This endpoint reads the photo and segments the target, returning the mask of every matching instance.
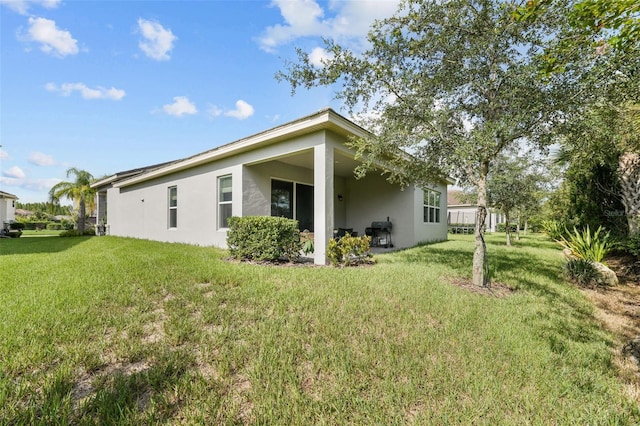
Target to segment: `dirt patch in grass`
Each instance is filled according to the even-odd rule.
[[[428,410],[428,406],[426,404],[419,402],[407,408],[405,412],[405,419],[407,424],[416,424],[417,418],[422,414]]]
[[[624,382],[628,394],[640,403],[640,263],[631,256],[617,255],[606,259],[607,264],[618,276],[620,284],[614,287],[581,288],[581,290],[594,303],[597,317],[607,329],[617,337],[617,343],[614,349],[614,361]]]
[[[166,337],[164,329],[164,325],[168,318],[163,307],[161,306],[152,313],[156,320],[147,323],[143,325],[143,334],[142,343],[146,344],[155,343],[163,341]]]
[[[490,287],[481,287],[473,284],[473,283],[470,279],[459,277],[449,277],[445,280],[452,285],[459,287],[474,293],[488,296],[501,298],[506,297],[515,292],[515,289],[506,284],[497,282],[492,282]]]
[[[97,371],[91,372],[82,371],[73,388],[72,392],[72,396],[74,404],[74,411],[78,413],[82,404],[99,390],[96,386],[96,382],[106,382],[119,375],[127,377],[136,374],[144,372],[150,369],[151,365],[145,361],[139,361],[131,363],[116,363],[107,365],[102,369]],[[144,411],[150,400],[150,393],[147,389],[137,401],[138,408]]]
[[[255,422],[255,419],[253,415],[253,404],[249,398],[252,387],[250,380],[246,377],[238,373],[231,387],[232,397],[233,402],[238,408],[238,415],[243,424],[250,424]]]

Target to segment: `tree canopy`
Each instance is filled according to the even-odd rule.
[[[605,102],[599,102],[583,109],[582,114],[576,116],[558,128],[558,132],[562,135],[562,146],[556,160],[567,165],[562,192],[556,195],[555,205],[564,205],[563,209],[554,211],[554,217],[571,226],[581,226],[588,225],[594,229],[601,224],[618,235],[635,234],[640,233],[640,159],[637,155],[640,151],[640,108],[634,104],[615,105]]]
[[[530,0],[513,14],[517,20],[529,23],[552,16],[566,16],[541,56],[541,68],[546,76],[563,74],[574,76],[579,102],[574,103],[572,108],[565,111],[565,120],[556,130],[562,137],[562,152],[559,158],[570,164],[566,176],[567,181],[557,197],[567,196],[561,200],[566,207],[564,215],[558,212],[567,221],[585,225],[598,221],[611,227],[614,232],[619,232],[617,216],[622,204],[627,223],[627,233],[640,235],[640,117],[638,103],[640,96],[640,4],[635,0]]]

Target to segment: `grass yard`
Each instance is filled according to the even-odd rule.
[[[472,236],[452,236],[450,241],[378,256],[376,266],[346,269],[323,267],[279,267],[226,262],[223,250],[111,237],[53,238],[23,238],[0,241],[0,424],[374,424],[541,424],[639,424],[640,407],[625,391],[611,357],[616,340],[596,321],[591,301],[561,279],[561,257],[556,245],[539,237],[526,237],[510,250],[504,246],[503,234],[487,238],[495,280],[513,287],[514,292],[488,295],[450,284],[471,274]]]
[[[21,238],[36,237],[44,237],[57,236],[66,231],[60,230],[52,230],[44,229],[42,230],[23,230],[23,234],[22,234]]]

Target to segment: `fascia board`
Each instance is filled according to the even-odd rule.
[[[111,183],[117,179],[117,175],[113,175],[108,177],[92,183],[90,185],[91,188],[97,188]]]

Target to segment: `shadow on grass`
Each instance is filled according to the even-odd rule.
[[[73,237],[55,237],[32,238],[0,239],[0,256],[6,255],[27,254],[48,253],[61,252],[84,242],[91,238],[96,238],[91,236]]]
[[[400,262],[415,263],[432,263],[443,264],[455,270],[461,275],[470,277],[473,258],[473,247],[461,249],[454,251],[449,248],[439,248],[441,243],[434,243],[432,244],[424,244],[417,247],[396,252],[394,255]]]
[[[159,359],[157,363],[147,370],[133,373],[128,375],[120,373],[114,375],[87,401],[82,410],[82,419],[95,419],[100,424],[117,424],[127,420],[132,417],[135,419],[138,413],[145,413],[150,406],[152,397],[162,409],[155,413],[150,413],[155,417],[153,422],[169,420],[173,413],[183,401],[179,398],[168,400],[162,397],[166,391],[172,391],[193,365],[192,357],[180,351],[175,352],[167,352]]]
[[[9,419],[9,424],[131,424],[163,423],[170,420],[185,400],[171,397],[176,389],[194,365],[193,357],[180,351],[165,351],[152,366],[130,371],[125,366],[104,372],[97,371],[93,376],[81,380],[87,383],[82,384],[72,375],[57,375],[49,384],[44,387],[41,396],[33,396],[25,407],[17,413],[15,419]]]
[[[528,310],[529,320],[540,337],[548,342],[553,353],[564,354],[573,343],[583,344],[593,342],[602,342],[610,348],[615,343],[602,331],[594,317],[592,306],[566,283],[562,275],[561,262],[553,259],[553,255],[541,256],[530,250],[522,250],[526,247],[543,250],[557,251],[557,243],[547,240],[529,239],[509,248],[493,235],[487,242],[489,261],[493,281],[500,281],[519,291],[525,291],[538,297],[544,306],[538,310]],[[417,248],[396,253],[401,262],[427,264],[432,263],[445,265],[453,270],[453,273],[471,279],[473,256],[473,241],[465,238],[451,241],[457,246],[453,249],[449,243],[424,245]],[[596,356],[598,365],[608,365],[609,361],[607,352]]]
[[[553,250],[559,247],[558,243],[548,238],[538,235],[534,236],[528,235],[521,236],[520,240],[515,239],[517,238],[513,234],[511,240],[512,244],[512,248],[529,247],[539,249],[546,249]],[[485,240],[488,247],[490,246],[508,248],[506,245],[506,237],[504,233],[500,234],[493,233],[493,234],[485,234]]]

